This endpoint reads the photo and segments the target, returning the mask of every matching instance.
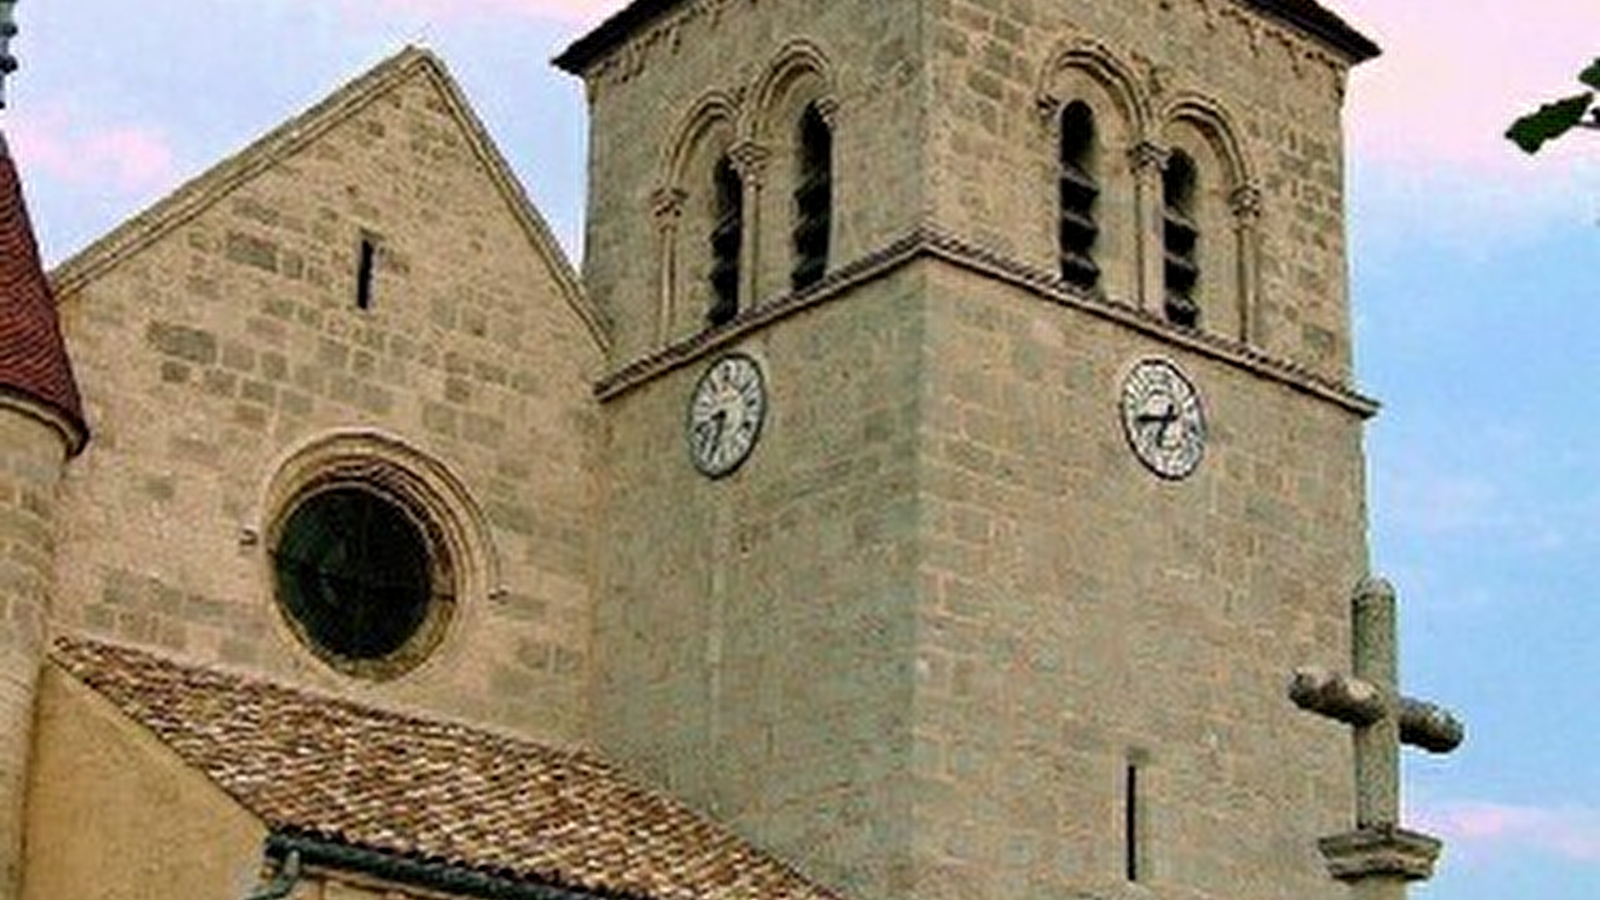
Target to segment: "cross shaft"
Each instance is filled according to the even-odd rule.
[[[1447,753],[1463,742],[1464,726],[1445,708],[1399,694],[1395,601],[1394,589],[1383,580],[1367,579],[1359,585],[1352,600],[1352,674],[1348,676],[1313,667],[1297,669],[1289,686],[1289,698],[1303,709],[1353,726],[1356,798],[1356,830],[1324,839],[1320,844],[1333,876],[1350,883],[1362,900],[1404,900],[1406,881],[1429,878],[1440,847],[1438,840],[1399,827],[1400,781],[1399,748],[1405,743],[1436,753]]]

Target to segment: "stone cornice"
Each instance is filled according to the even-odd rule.
[[[1185,349],[1237,367],[1334,404],[1364,419],[1377,413],[1380,404],[1349,386],[1314,372],[1301,365],[1222,336],[1174,326],[1153,313],[1122,302],[1077,291],[1048,272],[1004,256],[930,226],[921,226],[884,247],[842,266],[805,291],[787,293],[749,307],[725,325],[686,337],[615,369],[595,384],[594,393],[601,402],[613,400],[652,380],[741,340],[797,313],[844,298],[852,289],[890,275],[919,259],[932,259],[992,277],[1033,294],[1041,300],[1077,309]]]

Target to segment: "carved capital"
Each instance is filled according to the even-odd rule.
[[[1430,878],[1442,847],[1440,840],[1425,834],[1407,830],[1393,824],[1380,824],[1321,839],[1318,843],[1333,878],[1347,882],[1357,882],[1378,878],[1402,879],[1408,881],[1418,881]]]
[[[1048,126],[1053,124],[1060,115],[1064,106],[1064,100],[1050,93],[1042,92],[1035,97],[1035,110],[1041,122]]]
[[[1254,185],[1246,184],[1238,187],[1229,195],[1229,203],[1233,214],[1237,222],[1241,225],[1253,225],[1258,222],[1261,214],[1262,192]]]
[[[1153,143],[1146,141],[1140,141],[1128,149],[1128,157],[1131,167],[1136,174],[1157,174],[1164,168],[1170,155],[1169,151]]]
[[[770,151],[766,146],[750,140],[742,140],[732,146],[727,155],[735,170],[746,184],[752,186],[759,186],[771,155]]]
[[[675,187],[663,187],[653,191],[650,198],[651,212],[659,227],[668,227],[681,218],[684,203],[687,198],[687,192]]]

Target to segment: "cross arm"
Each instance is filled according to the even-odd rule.
[[[1436,754],[1450,753],[1464,741],[1465,731],[1463,724],[1447,710],[1437,705],[1407,697],[1400,697],[1400,737],[1402,742]]]
[[[1347,677],[1319,667],[1304,667],[1295,670],[1288,691],[1289,698],[1302,709],[1357,727],[1369,726],[1384,717],[1384,701],[1376,686],[1362,679]]]
[[[1299,708],[1357,727],[1369,726],[1381,720],[1386,714],[1384,698],[1376,686],[1362,679],[1341,675],[1319,667],[1304,667],[1295,671],[1288,690],[1289,697]],[[1398,699],[1398,716],[1401,742],[1434,753],[1448,753],[1461,744],[1465,735],[1464,725],[1448,711],[1438,705],[1403,696]]]

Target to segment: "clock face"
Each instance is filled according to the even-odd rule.
[[[708,477],[717,478],[730,474],[748,458],[760,434],[766,410],[766,394],[761,370],[753,359],[743,354],[734,353],[720,358],[698,380],[690,402],[687,434],[691,458],[697,469]]]
[[[1160,477],[1175,480],[1187,477],[1199,466],[1205,450],[1206,426],[1201,398],[1194,384],[1172,362],[1162,359],[1145,359],[1134,366],[1123,383],[1121,411],[1125,434],[1135,454],[1145,466]]]

